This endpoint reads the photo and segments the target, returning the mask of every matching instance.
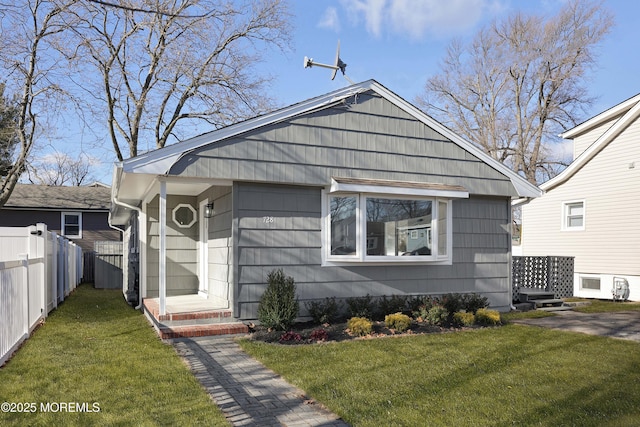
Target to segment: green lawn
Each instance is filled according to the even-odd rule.
[[[377,339],[302,346],[283,346],[243,340],[241,344],[245,350],[355,426],[512,426],[631,426],[640,425],[640,343],[511,324],[507,326],[436,335]]]
[[[640,311],[640,303],[636,302],[615,302],[611,300],[605,300],[589,299],[591,300],[576,298],[571,298],[567,301],[582,301],[587,302],[587,305],[579,306],[574,308],[575,311],[586,313],[600,313],[605,312],[628,311]]]
[[[0,368],[0,401],[26,405],[29,410],[36,409],[35,413],[14,413],[0,412],[0,425],[75,425],[79,426],[98,425],[228,425],[222,414],[171,347],[161,342],[141,313],[127,306],[120,291],[96,290],[89,285],[82,285],[54,312],[4,367]],[[63,406],[69,402],[78,403],[98,412],[71,412]]]

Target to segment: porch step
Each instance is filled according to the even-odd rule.
[[[208,336],[210,336],[244,334],[248,333],[248,326],[239,322],[234,323],[201,325],[195,325],[175,326],[171,327],[167,326],[155,327],[161,339],[186,338]]]
[[[241,334],[248,333],[248,326],[235,320],[232,316],[232,312],[228,309],[185,312],[166,313],[165,315],[160,315],[158,304],[152,300],[144,300],[143,305],[143,311],[146,317],[162,339],[183,338],[222,335]]]
[[[558,307],[563,305],[563,300],[561,299],[557,299],[554,298],[550,299],[537,299],[530,302],[535,302],[536,308],[547,307],[553,306],[554,307]]]
[[[555,299],[555,293],[537,289],[519,289],[519,301],[524,303],[527,302],[533,302],[541,300],[546,300]]]

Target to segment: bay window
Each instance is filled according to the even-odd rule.
[[[462,187],[414,183],[401,183],[393,182],[334,178],[331,190],[323,193],[323,215],[324,219],[323,248],[323,262],[328,265],[336,263],[367,263],[428,262],[451,264],[452,225],[451,204],[453,198],[469,197]]]

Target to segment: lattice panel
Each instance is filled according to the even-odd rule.
[[[553,291],[556,298],[561,298],[573,296],[573,275],[574,261],[573,257],[512,257],[512,279],[513,301],[519,301],[519,290],[523,288],[530,289],[537,289],[547,291]]]

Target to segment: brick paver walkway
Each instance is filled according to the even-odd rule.
[[[195,376],[222,410],[229,421],[235,426],[285,426],[289,427],[316,426],[349,426],[337,416],[306,397],[303,391],[289,384],[282,378],[242,351],[238,345],[229,337],[199,337],[187,339],[175,339],[170,341],[177,351],[187,362]]]

